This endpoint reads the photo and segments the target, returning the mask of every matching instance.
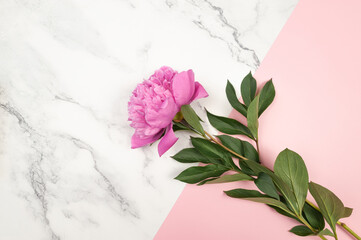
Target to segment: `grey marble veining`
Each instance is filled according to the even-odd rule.
[[[132,91],[137,84],[162,65],[168,65],[179,71],[191,68],[195,71],[197,81],[201,82],[210,94],[209,98],[198,101],[194,106],[201,115],[204,106],[221,115],[229,113],[231,109],[223,92],[227,78],[237,85],[246,73],[257,68],[296,4],[298,0],[256,1],[187,0],[183,1],[174,0],[156,1],[124,0],[87,1],[73,0],[57,1],[53,0],[17,1],[4,0],[0,8],[0,136],[0,240],[45,239],[77,240],[82,239],[152,239],[183,188],[183,184],[172,179],[184,167],[168,157],[189,144],[186,134],[180,133],[180,141],[166,154],[159,159],[155,146],[134,150],[129,149],[132,131],[127,121],[127,102]]]

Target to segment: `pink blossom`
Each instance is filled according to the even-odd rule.
[[[128,103],[129,120],[135,131],[132,137],[131,144],[131,148],[138,148],[154,142],[163,136],[158,146],[158,152],[160,156],[173,146],[178,139],[175,135],[172,128],[172,120],[176,114],[180,110],[182,105],[190,104],[194,100],[209,96],[202,85],[194,81],[194,74],[192,70],[185,71],[178,73],[169,67],[165,66],[155,72],[148,80],[144,80],[143,83],[137,85]]]

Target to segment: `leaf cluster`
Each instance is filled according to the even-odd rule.
[[[309,176],[305,163],[300,155],[293,151],[288,149],[283,150],[277,157],[272,171],[260,163],[258,150],[253,146],[252,142],[258,143],[258,131],[259,125],[258,120],[261,115],[272,102],[275,96],[275,91],[272,80],[268,81],[257,94],[257,83],[250,72],[242,81],[240,88],[243,103],[239,101],[234,87],[228,80],[226,88],[227,98],[232,107],[248,119],[246,125],[234,119],[215,115],[207,111],[207,116],[211,125],[223,134],[213,138],[207,138],[199,118],[189,105],[181,107],[186,124],[175,124],[179,131],[190,127],[204,138],[191,137],[192,148],[183,149],[172,157],[177,161],[183,163],[202,163],[202,166],[192,166],[180,173],[175,179],[188,183],[201,185],[240,181],[253,181],[258,190],[243,189],[239,188],[225,191],[228,196],[265,204],[274,209],[280,214],[296,220],[300,224],[289,230],[298,236],[318,235],[329,235],[337,239],[336,226],[339,219],[348,217],[352,214],[352,209],[345,207],[340,199],[328,189],[316,183],[309,181]],[[306,200],[309,191],[319,207]],[[242,135],[248,137],[251,142],[239,139],[231,135]],[[325,228],[325,222],[327,222],[331,230]]]

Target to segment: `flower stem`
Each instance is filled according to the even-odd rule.
[[[343,228],[348,232],[356,239],[361,240],[361,237],[355,233],[352,229],[348,227],[345,223],[338,221],[337,224]]]
[[[205,131],[206,136],[210,138],[210,140],[217,144],[234,155],[244,160],[248,160],[248,159],[238,154],[232,150],[225,146],[219,141],[210,134],[209,133]]]

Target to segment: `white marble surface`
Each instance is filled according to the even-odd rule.
[[[152,239],[183,188],[183,184],[171,179],[185,167],[168,157],[189,144],[185,136],[163,157],[159,159],[155,146],[131,151],[130,142],[132,131],[127,122],[127,101],[135,85],[162,65],[168,65],[179,71],[191,68],[195,71],[197,81],[201,82],[211,96],[194,104],[200,112],[202,106],[206,106],[217,114],[228,114],[231,109],[223,92],[227,78],[238,85],[243,75],[256,69],[297,3],[297,0],[252,0],[248,1],[196,0],[183,1],[177,0],[153,1],[125,0],[84,1],[78,0],[3,0],[0,4],[0,211],[0,240],[53,239],[75,240],[84,239],[118,239],[135,240]]]

